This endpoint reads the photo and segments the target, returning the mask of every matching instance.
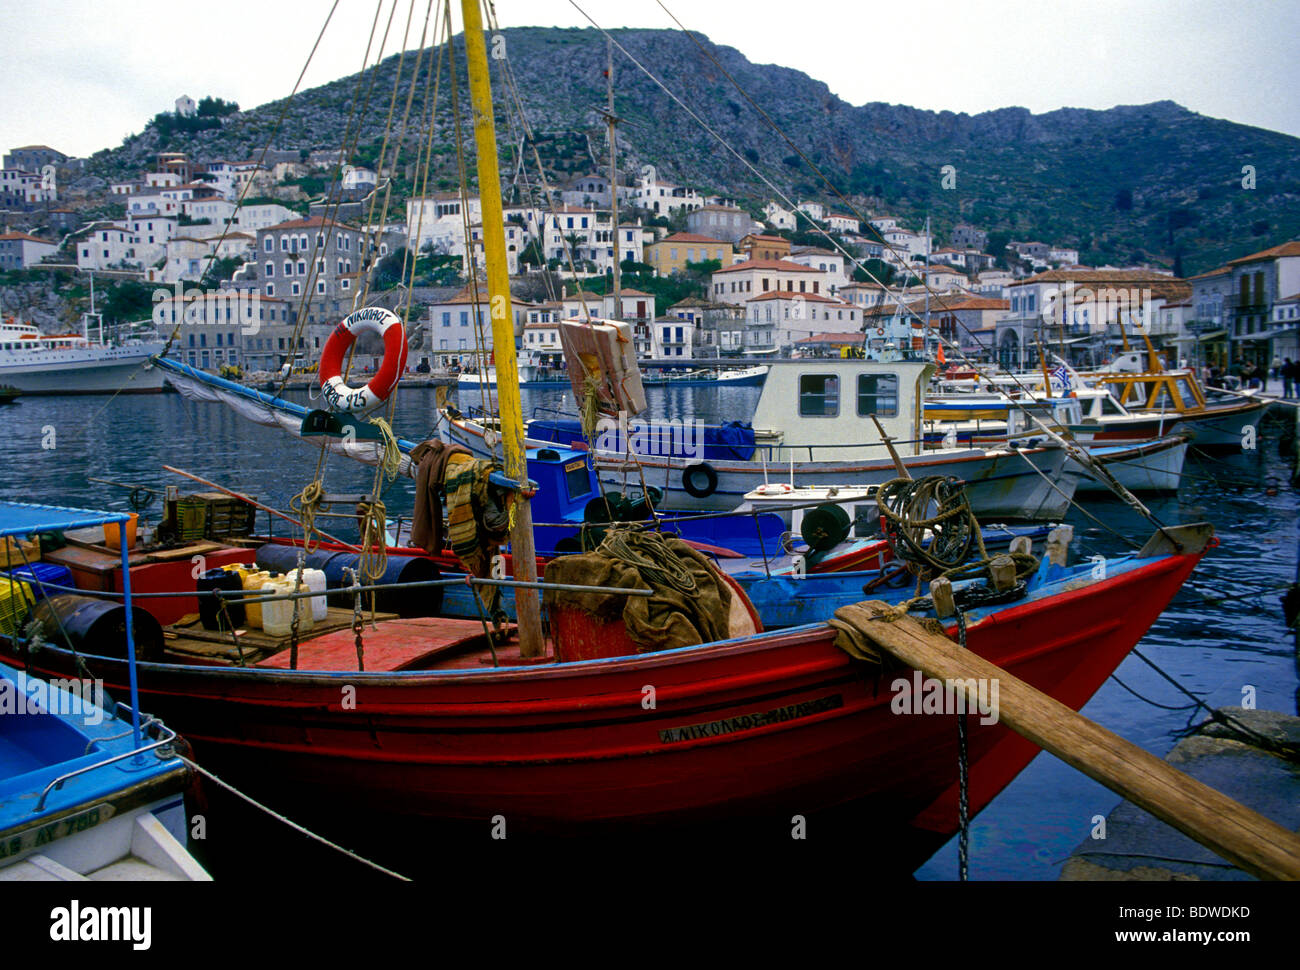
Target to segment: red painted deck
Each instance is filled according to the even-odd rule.
[[[389,619],[372,629],[367,623],[362,632],[365,671],[377,672],[416,669],[443,655],[469,653],[474,659],[472,666],[481,666],[477,661],[479,652],[490,655],[481,621],[440,618]],[[354,632],[344,628],[300,643],[297,661],[299,670],[341,671],[358,669]],[[291,653],[287,650],[254,665],[261,668],[290,669]]]

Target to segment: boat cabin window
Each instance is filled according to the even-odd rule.
[[[1150,390],[1148,399],[1145,406],[1150,409],[1160,409],[1165,410],[1174,409],[1175,406],[1167,385],[1160,384]]]
[[[569,500],[574,501],[591,494],[591,479],[585,459],[579,459],[568,463],[564,466],[566,490]]]
[[[1199,403],[1190,383],[1186,378],[1180,378],[1176,382],[1178,393],[1181,398],[1184,407],[1197,407]]]
[[[1113,398],[1108,395],[1101,398],[1101,410],[1103,415],[1120,415],[1123,413],[1118,404]]]
[[[799,403],[799,414],[806,417],[839,416],[839,378],[835,375],[825,375],[803,374],[800,378]]]
[[[874,375],[862,374],[857,377],[857,415],[863,417],[874,415],[881,417],[895,417],[898,413],[898,376],[893,374]]]

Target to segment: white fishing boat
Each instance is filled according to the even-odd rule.
[[[25,395],[156,393],[164,390],[164,377],[160,370],[152,366],[151,358],[163,351],[164,341],[129,338],[115,344],[91,338],[84,320],[81,334],[44,335],[34,325],[9,319],[0,324],[0,385],[9,385]]]
[[[899,475],[889,447],[913,476],[950,475],[968,483],[968,494],[976,514],[993,519],[1059,519],[1066,513],[1078,476],[1066,472],[1066,452],[1054,445],[924,449],[921,431],[921,393],[934,366],[924,360],[829,359],[772,361],[751,424],[707,426],[700,422],[664,421],[600,425],[591,443],[601,480],[614,488],[643,474],[645,483],[664,490],[666,508],[715,511],[736,508],[750,491],[772,479],[800,487],[831,482],[847,487],[878,485]],[[461,444],[483,458],[499,450],[494,418],[445,409],[439,432],[445,440]],[[526,427],[528,445],[540,447],[583,441],[577,420],[533,419]],[[877,420],[891,444],[883,440],[872,418]]]

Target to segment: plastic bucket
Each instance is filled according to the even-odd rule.
[[[104,544],[111,549],[121,549],[120,528],[119,523],[107,523],[103,525]],[[135,546],[138,521],[138,513],[129,513],[130,519],[126,524],[127,548],[131,550]]]

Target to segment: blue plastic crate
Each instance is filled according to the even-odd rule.
[[[68,568],[51,563],[37,562],[8,570],[7,575],[27,583],[30,587],[31,596],[36,600],[43,599],[47,592],[42,589],[42,584],[70,587],[74,586],[72,573]],[[48,590],[50,594],[57,595],[63,590]]]

